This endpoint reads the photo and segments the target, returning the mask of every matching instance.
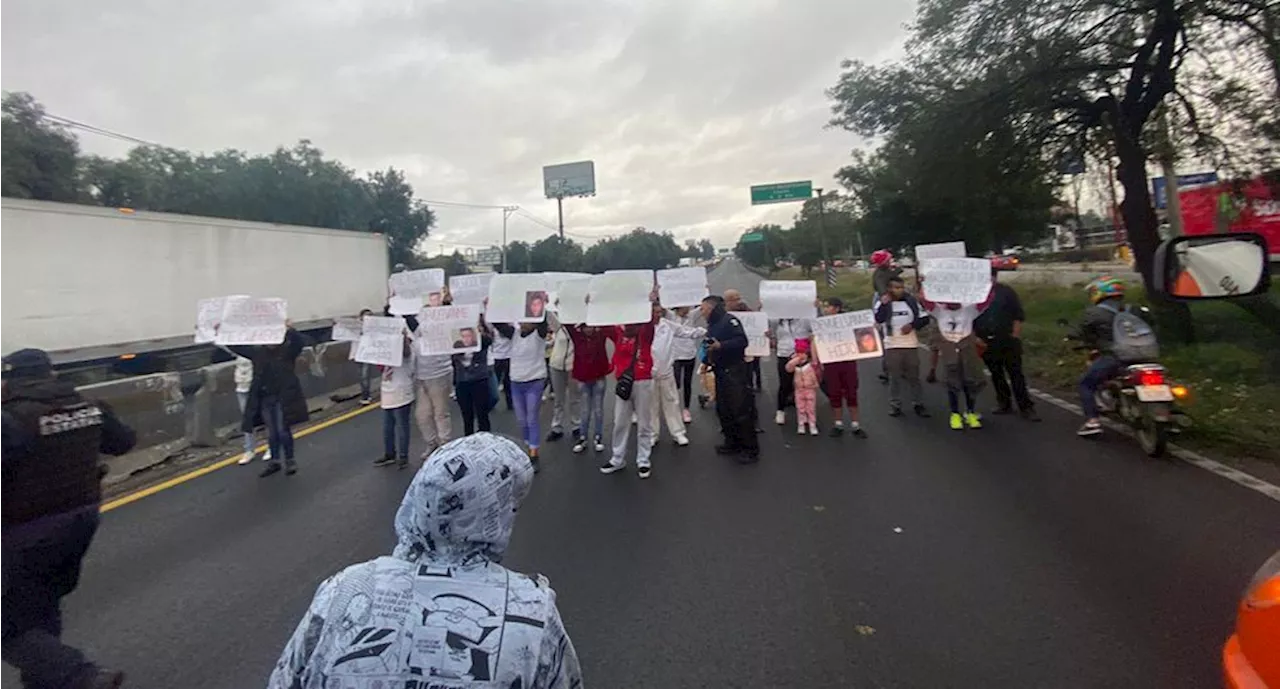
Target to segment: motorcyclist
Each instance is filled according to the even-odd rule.
[[[1122,280],[1109,276],[1100,276],[1085,287],[1092,305],[1086,308],[1073,336],[1092,352],[1093,359],[1079,382],[1080,401],[1086,420],[1076,433],[1082,437],[1101,435],[1102,430],[1096,398],[1096,391],[1120,370],[1123,365],[1113,352],[1114,342],[1113,323],[1117,312],[1124,309],[1125,284]]]

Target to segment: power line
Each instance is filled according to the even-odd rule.
[[[44,117],[54,122],[90,133],[122,141],[153,147],[162,147],[160,144],[92,125],[68,118],[48,113],[45,113]]]

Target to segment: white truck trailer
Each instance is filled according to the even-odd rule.
[[[379,309],[385,301],[389,257],[383,234],[295,226],[5,198],[0,219],[2,250],[0,334],[4,354],[26,346],[48,350],[57,365],[87,364],[192,350],[197,299],[235,294],[286,298],[289,317],[301,331],[326,328],[333,317],[356,314],[363,308]]]

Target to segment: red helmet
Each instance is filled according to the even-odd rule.
[[[894,259],[890,251],[881,249],[873,252],[870,258],[871,264],[875,266],[887,265]]]

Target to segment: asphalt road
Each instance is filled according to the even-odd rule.
[[[1219,684],[1218,657],[1244,583],[1280,544],[1280,503],[1186,464],[1146,460],[1130,440],[1079,441],[1072,433],[1079,420],[1055,408],[1043,408],[1044,424],[992,419],[984,431],[951,432],[941,418],[886,417],[886,394],[871,363],[863,365],[864,440],[799,437],[773,424],[771,396],[760,395],[763,459],[757,466],[738,467],[710,451],[718,438],[712,411],[695,412],[690,448],[675,448],[665,439],[654,454],[654,478],[642,483],[631,471],[602,477],[596,455],[574,456],[564,442],[544,449],[544,469],[519,519],[507,565],[550,576],[590,687],[676,689],[686,687],[1207,687]],[[380,412],[375,411],[299,440],[300,474],[259,480],[255,468],[228,467],[107,513],[78,591],[66,600],[67,637],[101,661],[128,670],[132,687],[242,688],[261,686],[320,580],[346,565],[390,551],[392,516],[411,474],[368,465],[380,447]],[[756,277],[731,261],[712,274],[713,289],[739,286],[754,303]],[[940,412],[944,392],[930,385],[929,404]],[[513,415],[498,413],[499,430],[514,429]]]

